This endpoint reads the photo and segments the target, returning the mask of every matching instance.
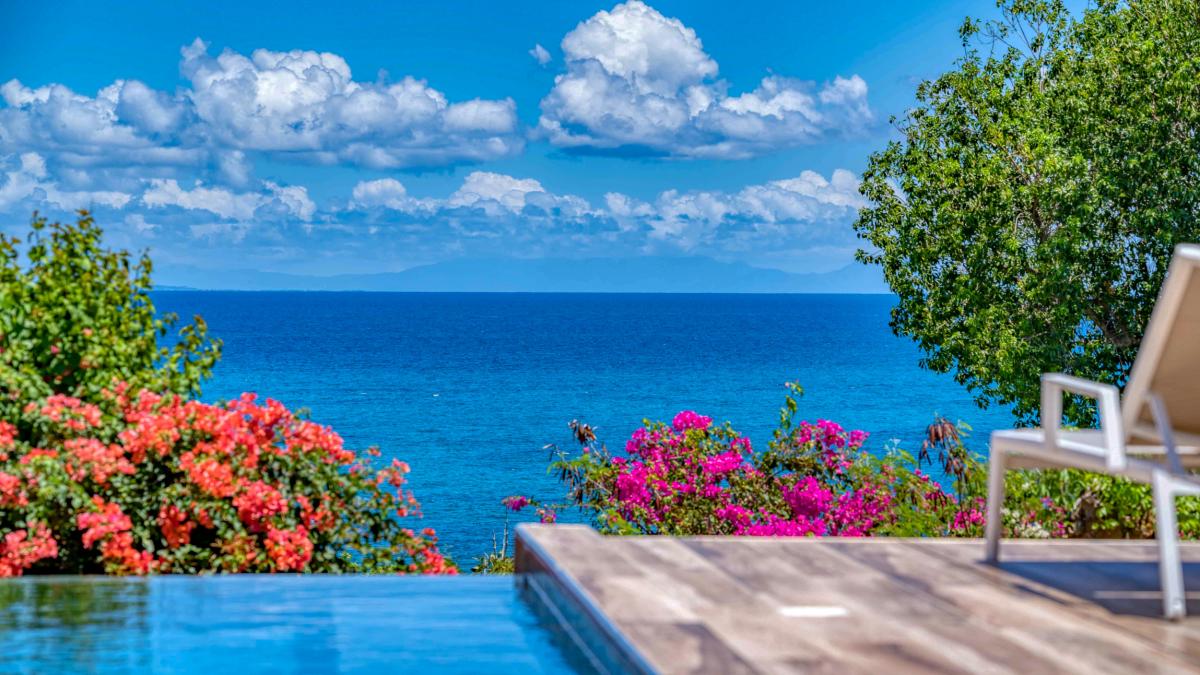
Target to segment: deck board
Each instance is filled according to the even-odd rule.
[[[645,669],[665,673],[718,672],[1030,673],[1039,672],[1117,673],[1200,672],[1200,544],[1183,545],[1190,617],[1180,623],[1162,620],[1154,542],[1112,541],[1005,541],[999,567],[982,563],[983,543],[979,540],[603,537],[586,527],[525,525],[518,529],[517,579],[547,578],[572,590]],[[817,607],[816,612],[844,611],[844,616],[784,616],[783,607]]]

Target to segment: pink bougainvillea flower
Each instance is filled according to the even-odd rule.
[[[518,512],[531,503],[531,501],[526,497],[522,495],[512,495],[501,500],[502,505],[514,512]]]
[[[683,432],[690,429],[708,429],[712,423],[711,417],[701,415],[693,411],[686,410],[677,414],[672,421],[672,428],[678,432]]]

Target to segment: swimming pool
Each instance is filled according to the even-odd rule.
[[[0,673],[132,672],[191,673],[383,673],[424,671],[459,673],[569,673],[585,671],[557,633],[541,621],[515,591],[510,577],[465,576],[454,578],[338,576],[244,576],[214,577],[155,577],[144,579],[33,577],[0,582]]]

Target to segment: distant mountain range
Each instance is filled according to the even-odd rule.
[[[242,270],[205,270],[200,268],[159,266],[156,270],[157,290],[201,289],[205,290],[395,291],[462,292],[645,292],[818,293],[889,293],[879,270],[855,263],[836,271],[820,273],[791,273],[779,270],[753,267],[744,263],[726,263],[703,257],[639,257],[635,258],[551,259],[463,259],[410,268],[401,272],[323,276]]]

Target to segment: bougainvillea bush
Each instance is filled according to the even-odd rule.
[[[670,423],[648,421],[632,434],[622,453],[609,453],[586,424],[572,423],[581,451],[573,456],[557,450],[553,465],[569,489],[566,502],[556,505],[540,504],[522,495],[507,498],[504,505],[512,511],[536,505],[543,518],[566,506],[581,507],[601,531],[614,534],[793,536],[855,536],[878,535],[919,536],[978,535],[982,522],[982,501],[973,495],[976,478],[963,469],[954,474],[972,494],[945,490],[918,467],[918,460],[894,448],[880,458],[862,448],[868,434],[827,421],[795,422],[796,400],[790,393],[781,415],[781,424],[767,450],[755,451],[749,439],[728,425],[715,425],[711,418],[689,411],[680,412]],[[965,467],[963,456],[945,455],[947,468]],[[961,452],[961,445],[944,444],[944,450]]]
[[[374,452],[362,457],[344,447],[342,440],[333,430],[298,417],[275,400],[259,406],[251,394],[220,406],[142,391],[134,395],[118,384],[99,406],[59,394],[26,405],[16,425],[0,421],[0,525],[6,533],[0,552],[0,575],[42,572],[141,574],[152,572],[451,572],[455,569],[439,554],[432,530],[417,534],[402,523],[420,507],[404,486],[406,466],[397,461],[378,469],[371,467]],[[19,440],[31,434],[43,440],[40,448]]]
[[[219,356],[219,344],[209,340],[199,318],[173,335],[169,348],[157,344],[176,320],[157,316],[149,295],[149,259],[131,267],[127,254],[103,249],[100,230],[84,212],[75,225],[52,224],[36,218],[22,261],[17,240],[0,236],[0,577],[29,573],[370,572],[454,573],[455,567],[439,553],[433,530],[415,531],[405,524],[419,513],[418,503],[403,485],[408,467],[399,461],[377,468],[378,451],[355,453],[330,428],[313,423],[271,399],[260,405],[252,394],[224,404],[202,403],[194,397]]]
[[[535,506],[542,522],[553,522],[559,510],[577,506],[596,527],[609,534],[788,536],[982,536],[986,501],[986,463],[966,450],[961,433],[965,427],[939,417],[931,426],[916,457],[893,446],[874,454],[863,447],[868,435],[826,420],[796,422],[798,385],[791,384],[774,438],[765,449],[756,449],[728,424],[716,426],[711,418],[686,410],[669,422],[647,422],[633,433],[622,452],[613,453],[597,441],[593,428],[577,421],[570,423],[581,452],[571,454],[552,446],[552,469],[568,487],[565,500],[542,502],[519,494],[504,499],[502,505],[511,513]],[[1077,471],[1036,470],[1008,472],[1002,526],[1005,536],[1033,538],[1070,537],[1150,537],[1155,534],[1152,501],[1142,486],[1104,476]],[[1179,529],[1184,538],[1200,538],[1200,498],[1179,499]],[[933,481],[927,469],[939,464],[947,485]],[[481,560],[482,572],[503,568],[492,560]]]

